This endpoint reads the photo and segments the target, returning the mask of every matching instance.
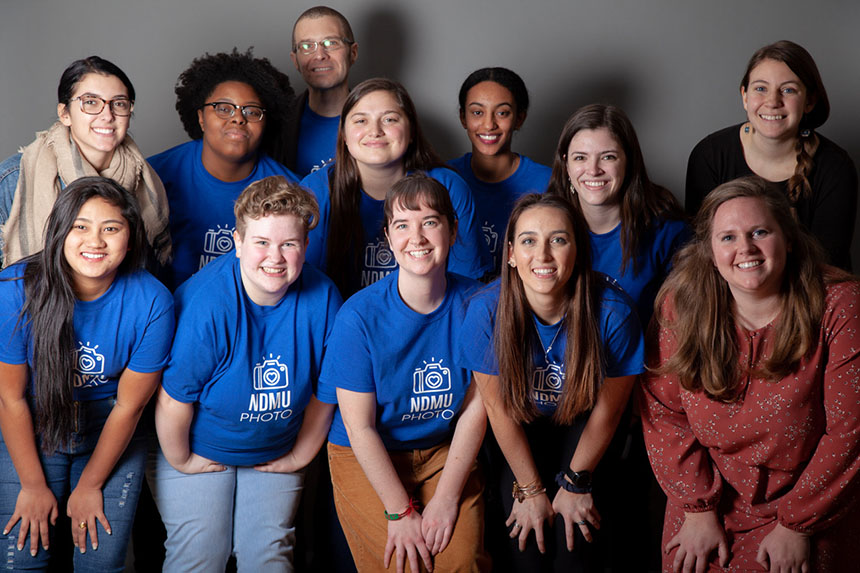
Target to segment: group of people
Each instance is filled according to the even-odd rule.
[[[694,148],[687,168],[686,213],[670,191],[650,181],[634,127],[621,108],[597,103],[576,110],[563,127],[550,167],[513,151],[513,136],[526,120],[530,96],[522,79],[508,68],[483,68],[469,75],[459,91],[459,116],[473,150],[444,164],[423,134],[415,105],[401,83],[383,78],[347,83],[359,47],[344,16],[320,5],[303,12],[293,28],[291,58],[308,87],[297,99],[286,75],[250,51],[203,55],[178,77],[176,107],[190,141],[146,159],[127,133],[136,91],[122,69],[97,55],[72,63],[59,81],[56,123],[0,166],[0,247],[0,518],[9,569],[46,569],[55,555],[59,512],[68,515],[76,571],[122,571],[140,492],[146,480],[166,531],[164,571],[221,571],[233,556],[239,571],[292,571],[305,470],[326,443],[325,481],[310,509],[319,521],[334,507],[332,547],[341,530],[358,571],[594,571],[647,569],[638,547],[647,536],[649,483],[654,475],[667,497],[661,549],[665,571],[844,571],[855,561],[849,535],[860,528],[857,473],[860,469],[859,283],[849,272],[858,176],[848,153],[815,131],[829,116],[829,102],[816,65],[804,48],[785,40],[754,53],[739,87],[748,121],[711,134]]]

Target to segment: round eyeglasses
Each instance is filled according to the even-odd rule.
[[[310,55],[316,52],[320,46],[326,52],[331,52],[339,50],[345,46],[355,43],[345,38],[327,38],[319,41],[302,41],[297,43],[294,51],[299,51],[304,55]]]
[[[203,104],[200,108],[208,107],[212,107],[216,116],[221,119],[228,119],[234,116],[236,110],[239,110],[247,122],[252,123],[256,123],[262,121],[266,110],[260,106],[254,105],[246,105],[242,106],[228,102],[213,102]]]
[[[134,101],[127,98],[117,98],[108,100],[95,96],[87,94],[70,99],[70,101],[79,100],[81,112],[91,115],[97,115],[101,113],[106,105],[109,105],[110,110],[113,115],[121,117],[129,116],[132,112],[134,107]]]

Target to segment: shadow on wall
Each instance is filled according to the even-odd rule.
[[[522,132],[514,143],[514,149],[531,149],[531,158],[541,163],[551,166],[562,129],[568,119],[577,109],[588,104],[601,103],[616,105],[629,114],[638,91],[632,81],[633,74],[616,72],[611,75],[602,76],[598,73],[590,74],[586,85],[579,81],[577,73],[570,73],[557,76],[557,86],[545,92],[539,100],[534,97]],[[530,95],[535,93],[530,85]],[[613,70],[615,66],[607,66]]]
[[[406,26],[406,20],[395,6],[379,6],[367,11],[358,23],[351,22],[356,39],[359,44],[359,57],[353,69],[354,75],[351,83],[354,85],[365,79],[373,77],[385,77],[398,80],[403,77],[404,63],[408,58],[409,43],[407,39],[409,35]]]

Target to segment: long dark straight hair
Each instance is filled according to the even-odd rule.
[[[531,194],[522,197],[515,205],[507,227],[503,261],[509,261],[511,248],[514,243],[517,223],[522,214],[533,208],[546,207],[559,209],[572,224],[576,249],[576,260],[567,287],[564,324],[567,340],[564,356],[565,377],[563,391],[553,418],[554,423],[570,424],[578,414],[588,411],[594,406],[604,375],[604,361],[599,327],[600,307],[600,275],[591,269],[591,255],[587,225],[581,213],[565,198],[559,195]],[[540,415],[528,391],[532,386],[530,378],[534,369],[533,352],[540,344],[522,282],[517,269],[505,264],[501,274],[501,290],[497,311],[494,338],[500,373],[500,398],[509,415],[518,422],[531,422]]]
[[[29,322],[32,340],[34,368],[32,372],[35,401],[35,431],[41,438],[41,448],[49,455],[66,444],[74,426],[72,403],[76,359],[75,354],[74,309],[76,300],[73,274],[64,254],[65,241],[82,206],[92,198],[101,198],[119,208],[128,225],[129,233],[128,251],[117,272],[126,273],[143,267],[146,261],[147,243],[138,205],[133,196],[115,181],[101,177],[83,177],[73,182],[61,192],[54,205],[46,225],[44,249],[23,260],[25,267],[23,274],[25,301],[20,313],[19,321]]]
[[[404,169],[408,172],[420,170],[424,171],[445,166],[424,136],[422,132],[415,107],[406,89],[398,82],[384,78],[372,78],[360,83],[351,91],[344,104],[341,115],[336,147],[336,161],[329,174],[329,182],[331,209],[327,256],[327,271],[345,298],[358,290],[359,279],[358,274],[363,253],[359,246],[364,244],[364,234],[360,213],[361,188],[362,184],[358,167],[347,147],[344,135],[344,127],[352,108],[365,96],[376,91],[384,91],[390,93],[408,121],[411,138],[406,151],[402,158]]]
[[[621,272],[632,262],[634,273],[638,272],[636,257],[646,245],[642,244],[652,226],[661,218],[675,219],[679,220],[684,218],[683,212],[677,201],[669,190],[652,182],[648,176],[639,142],[631,122],[623,110],[615,106],[602,104],[592,104],[580,108],[568,120],[563,128],[556,150],[548,192],[570,198],[577,209],[581,209],[578,195],[572,192],[567,165],[567,155],[571,140],[579,131],[606,128],[623,150],[626,158],[626,168],[622,185],[619,190],[621,210],[621,242],[623,254]]]

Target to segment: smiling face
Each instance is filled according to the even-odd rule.
[[[779,294],[787,258],[788,246],[784,235],[775,218],[760,199],[744,197],[732,199],[719,206],[714,215],[712,224],[711,245],[714,264],[720,274],[726,281],[735,299],[740,297],[760,299]]]
[[[444,275],[449,251],[456,238],[456,229],[451,229],[446,218],[422,200],[418,210],[407,209],[398,203],[393,204],[392,217],[386,228],[386,235],[391,249],[400,268],[400,272],[415,276]]]
[[[244,235],[234,230],[234,240],[236,248],[236,255],[240,260],[240,268],[243,285],[247,294],[252,301],[261,306],[272,306],[278,303],[301,272],[308,240],[305,224],[298,216],[291,214],[263,216],[256,220],[245,216]]]
[[[203,149],[202,156],[204,165],[239,164],[254,160],[264,132],[266,121],[265,114],[261,122],[248,123],[240,111],[235,108],[233,116],[226,119],[218,118],[211,105],[198,110],[198,120],[203,133]],[[254,105],[265,107],[258,95],[250,85],[235,81],[229,81],[218,84],[206,99],[206,103],[227,102],[238,105]]]
[[[98,171],[102,171],[108,167],[115,149],[122,143],[128,128],[130,116],[115,116],[110,109],[110,105],[105,105],[103,110],[97,115],[90,115],[83,112],[78,99],[93,96],[108,101],[120,98],[128,98],[128,90],[121,80],[115,76],[90,73],[83,76],[72,92],[72,100],[68,104],[60,103],[57,109],[59,120],[66,126],[70,128],[71,136],[84,158]]]
[[[591,207],[614,206],[618,204],[620,191],[624,181],[626,169],[626,157],[621,145],[611,134],[608,128],[603,127],[596,129],[584,129],[577,132],[573,137],[568,147],[566,161],[567,173],[584,211]]]
[[[764,59],[752,69],[749,75],[749,83],[747,88],[741,88],[742,100],[748,119],[756,134],[772,139],[781,140],[797,138],[800,123],[804,114],[810,112],[814,106],[814,102],[808,101],[806,88],[795,73],[783,62],[771,59]]]
[[[349,152],[360,168],[387,167],[396,164],[402,164],[403,157],[407,150],[411,139],[411,127],[406,116],[392,93],[378,89],[366,95],[356,102],[344,119],[343,128],[343,137]]]
[[[344,44],[340,49],[326,52],[320,45],[313,54],[305,55],[299,50],[291,52],[291,60],[311,90],[326,90],[343,86],[348,80],[349,69],[357,58],[358,44]],[[318,18],[308,17],[301,19],[296,23],[294,33],[294,45],[303,42],[319,42],[326,39],[336,39],[342,41],[345,36],[338,19],[333,16],[323,16]]]
[[[94,197],[85,202],[79,211],[71,229],[65,239],[63,251],[64,256],[71,270],[73,287],[78,297],[84,300],[92,300],[105,292],[114,280],[118,270],[128,251],[129,237],[128,223],[123,216],[120,208],[99,197]]]
[[[572,224],[564,212],[557,208],[545,206],[535,206],[524,211],[516,221],[513,240],[509,245],[509,265],[514,266],[522,282],[526,297],[532,308],[556,306],[564,301],[568,282],[572,274],[576,261],[577,251]]]
[[[484,81],[475,85],[467,92],[465,108],[461,112],[460,117],[461,123],[466,130],[471,143],[474,154],[493,155],[510,151],[513,134],[523,123],[525,115],[517,112],[514,96],[508,89],[493,81]]]

